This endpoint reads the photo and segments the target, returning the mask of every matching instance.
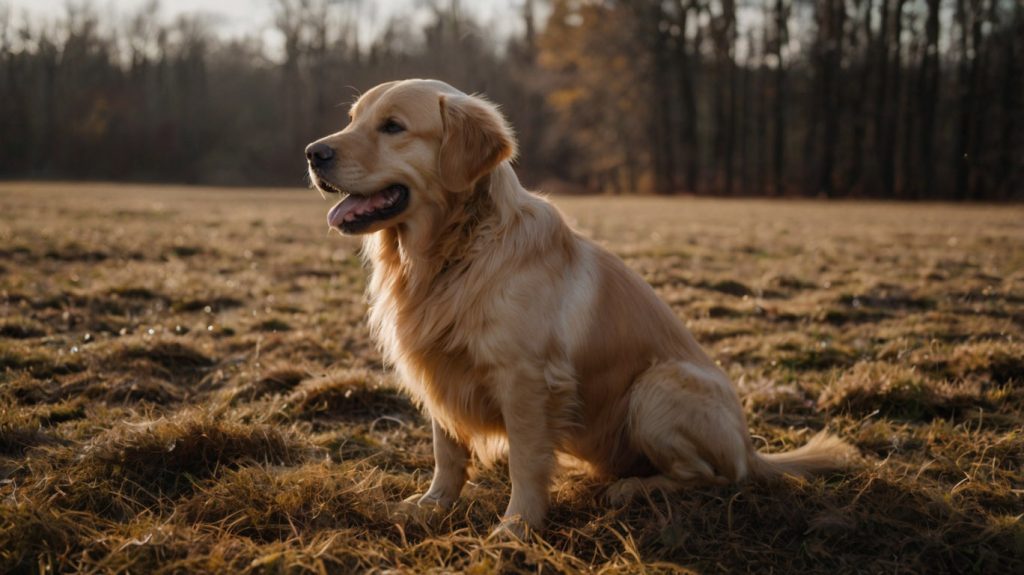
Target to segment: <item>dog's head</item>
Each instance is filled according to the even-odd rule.
[[[431,80],[408,80],[378,85],[360,97],[350,110],[351,121],[344,130],[315,141],[305,149],[310,176],[314,185],[323,192],[347,195],[328,214],[329,225],[347,234],[364,234],[403,224],[414,225],[435,217],[473,187],[478,180],[515,154],[516,143],[511,130],[494,105],[479,97],[467,95],[442,82]]]

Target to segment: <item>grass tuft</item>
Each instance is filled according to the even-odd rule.
[[[159,378],[145,375],[138,376],[119,374],[101,378],[89,377],[72,381],[62,387],[61,394],[65,396],[78,395],[108,404],[128,404],[147,403],[155,405],[167,405],[180,402],[188,396],[187,390],[178,385]]]
[[[234,402],[251,401],[271,395],[284,394],[290,393],[304,380],[311,376],[311,368],[305,367],[280,364],[263,371],[258,379],[250,383],[240,386],[234,393]]]
[[[204,411],[193,410],[178,413],[174,417],[121,423],[96,436],[81,447],[59,449],[53,452],[52,460],[65,464],[60,472],[44,463],[39,474],[44,478],[33,487],[69,508],[117,518],[129,517],[154,504],[193,490],[197,482],[215,476],[223,469],[231,469],[247,464],[289,465],[298,463],[312,454],[311,446],[277,427],[249,424],[226,420]]]
[[[383,417],[393,417],[408,421],[414,419],[418,413],[408,400],[391,387],[382,383],[380,376],[367,370],[340,370],[321,377],[302,382],[286,399],[287,410],[294,416],[305,419],[322,418],[357,420],[371,420]]]
[[[14,317],[12,318],[6,318],[0,322],[0,337],[14,339],[27,339],[41,337],[47,334],[46,328],[40,323],[24,317]]]
[[[378,484],[380,474],[372,469],[346,470],[323,464],[310,464],[295,468],[245,467],[224,472],[215,482],[208,482],[178,508],[189,522],[217,525],[229,533],[243,536],[262,542],[285,541],[293,537],[309,536],[321,530],[371,527],[380,529],[390,523],[382,506],[369,503],[368,497],[385,495]]]
[[[961,375],[980,375],[989,379],[994,383],[1001,384],[1013,383],[1024,384],[1024,358],[1021,354],[1021,346],[1002,341],[985,341],[976,343],[971,343],[957,347],[952,354],[951,363],[955,372]]]
[[[23,499],[8,502],[0,507],[0,572],[9,573],[51,572],[67,571],[71,560],[91,538],[99,536],[94,527],[94,515],[61,509],[45,503],[41,505],[30,500]]]
[[[730,295],[736,297],[740,297],[754,295],[754,291],[744,284],[739,281],[728,279],[704,283],[699,284],[700,286],[710,290]]]
[[[83,363],[79,356],[68,354],[63,355],[55,352],[49,348],[33,345],[29,342],[17,340],[0,340],[0,373],[7,371],[25,371],[34,377],[42,379],[64,374],[69,374],[81,371],[84,367]]]
[[[270,318],[258,322],[254,327],[257,331],[266,332],[279,332],[290,331],[292,328],[290,324],[283,320],[278,318]]]
[[[215,313],[236,308],[242,306],[243,302],[236,298],[228,296],[206,296],[195,298],[189,298],[173,303],[173,310],[181,312],[193,312],[202,311],[210,313]]]
[[[988,407],[979,386],[966,383],[955,384],[931,381],[915,370],[882,362],[861,362],[843,374],[831,385],[827,387],[819,399],[819,405],[827,409],[843,411],[859,417],[877,412],[892,417],[911,419],[926,419],[939,416],[947,417],[966,410]]]
[[[109,369],[126,373],[152,375],[176,381],[195,381],[215,365],[212,359],[192,346],[175,340],[164,339],[155,341],[137,340],[120,343],[109,350],[103,364]]]

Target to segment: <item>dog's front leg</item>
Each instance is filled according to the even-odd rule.
[[[545,386],[533,390],[521,380],[506,387],[502,396],[502,413],[508,440],[510,477],[512,485],[510,501],[497,531],[523,535],[526,526],[538,530],[542,525],[549,501],[549,488],[555,460],[554,448],[547,423]]]
[[[429,490],[418,501],[418,505],[438,505],[446,508],[451,506],[458,498],[467,478],[467,468],[470,456],[466,447],[451,437],[434,419],[432,426],[435,467],[432,481]]]

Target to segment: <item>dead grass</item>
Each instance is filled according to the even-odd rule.
[[[234,392],[233,398],[236,403],[248,402],[272,395],[288,394],[304,380],[312,376],[312,366],[303,367],[281,363],[264,370],[255,376],[254,380],[240,385]]]
[[[930,380],[914,369],[878,362],[864,362],[856,365],[824,389],[819,399],[819,405],[827,409],[848,412],[860,418],[877,412],[890,417],[918,420],[936,417],[952,417],[959,413],[991,409],[977,381],[953,383]]]
[[[36,481],[27,486],[29,494],[69,509],[90,512],[105,518],[124,520],[193,491],[198,482],[216,476],[224,470],[247,465],[286,465],[298,463],[314,452],[313,448],[281,428],[230,421],[219,415],[187,409],[167,418],[122,421],[94,436],[83,444],[52,449],[42,459],[29,463],[29,470]]]
[[[213,365],[213,361],[193,346],[174,340],[159,340],[153,341],[138,340],[126,342],[121,341],[110,347],[109,351],[101,361],[101,369],[136,374],[141,373],[158,376],[171,380],[186,381],[196,381]]]
[[[378,374],[365,370],[344,370],[303,382],[286,399],[286,411],[293,416],[307,419],[326,418],[356,421],[367,419],[374,420],[380,418],[415,418],[416,411],[406,398],[400,395],[394,387],[383,385]]]
[[[391,386],[365,327],[364,274],[351,241],[324,235],[324,203],[312,192],[91,185],[0,184],[0,432],[0,572],[287,573],[310,572],[778,572],[1007,573],[1024,571],[1024,343],[1024,211],[1015,207],[589,198],[558,200],[575,225],[618,253],[653,285],[739,384],[757,444],[770,451],[806,442],[812,430],[829,427],[856,445],[865,459],[860,469],[814,480],[697,489],[667,498],[658,493],[619,510],[600,504],[601,484],[568,470],[555,483],[549,528],[526,544],[486,538],[510,493],[505,468],[476,469],[462,500],[448,513],[412,514],[399,503],[428,486],[432,459],[427,421]]]

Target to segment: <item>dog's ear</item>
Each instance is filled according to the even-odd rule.
[[[438,172],[443,186],[450,191],[462,191],[470,188],[478,179],[492,170],[503,161],[513,157],[516,152],[516,143],[513,132],[495,105],[479,97],[456,95],[442,95],[440,99],[440,109],[443,126],[443,136],[438,159]]]

